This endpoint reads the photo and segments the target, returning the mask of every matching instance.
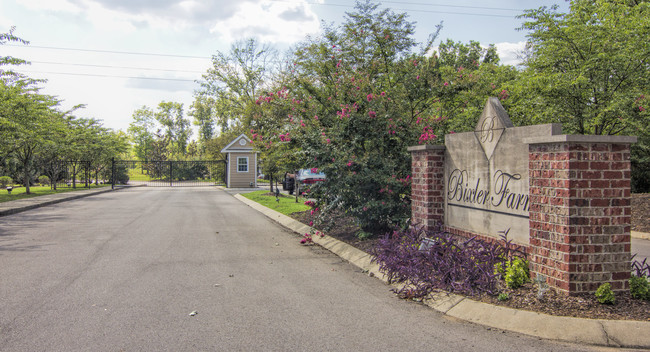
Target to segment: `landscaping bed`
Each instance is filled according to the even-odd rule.
[[[532,283],[528,283],[517,289],[510,289],[505,286],[499,291],[508,295],[508,300],[499,301],[496,295],[482,295],[472,296],[468,298],[488,303],[501,306],[532,311],[551,315],[598,319],[631,320],[650,321],[650,302],[633,298],[628,294],[616,294],[616,303],[612,305],[599,304],[594,295],[573,296],[569,297],[551,290],[546,291],[540,300],[538,297],[538,286]],[[361,240],[355,236],[359,229],[352,218],[341,215],[333,217],[335,223],[332,230],[325,232],[330,236],[349,244],[369,254],[380,239],[376,238]],[[633,194],[632,199],[632,231],[650,232],[650,194]],[[312,220],[311,211],[295,212],[289,216],[308,225]]]

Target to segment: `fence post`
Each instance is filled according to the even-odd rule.
[[[115,160],[114,156],[111,160],[112,163],[111,168],[111,186],[114,191],[115,187]]]
[[[171,161],[169,161],[169,171],[170,187],[174,186],[173,185],[173,162]]]

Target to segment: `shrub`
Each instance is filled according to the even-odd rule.
[[[43,186],[49,185],[50,183],[50,178],[48,176],[44,175],[38,177],[38,182]]]
[[[509,295],[506,293],[500,293],[498,296],[498,301],[505,301],[509,299]]]
[[[398,291],[399,295],[408,290],[410,295],[417,297],[423,297],[438,289],[466,294],[476,294],[483,293],[496,294],[498,278],[493,269],[496,263],[502,262],[504,258],[511,259],[515,252],[511,250],[512,244],[503,236],[504,243],[487,242],[474,238],[459,240],[449,233],[440,231],[425,232],[422,228],[414,227],[409,229],[395,231],[379,241],[373,252],[373,261],[379,263],[380,269],[387,277],[390,283],[401,283],[406,284]],[[426,248],[421,247],[423,238],[428,238]]]
[[[500,262],[496,264],[494,270],[496,274],[500,274],[503,278],[507,286],[512,289],[515,289],[530,281],[528,265],[528,261],[518,257],[513,257],[513,258],[505,261],[505,263]]]
[[[6,188],[9,185],[13,184],[13,181],[11,177],[7,176],[0,176],[0,185],[2,188]]]
[[[643,276],[633,276],[629,279],[630,289],[630,293],[633,298],[639,299],[650,300],[650,283],[647,277]]]
[[[596,290],[595,295],[596,297],[598,302],[602,304],[610,304],[610,305],[615,303],[615,295],[611,288],[611,285],[608,283],[604,283]]]

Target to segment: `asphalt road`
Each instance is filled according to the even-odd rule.
[[[366,275],[323,249],[300,246],[298,238],[224,192],[210,188],[166,188],[155,190],[141,188],[103,194],[0,218],[0,351],[552,351],[605,349],[552,342],[448,319],[420,304],[397,299],[383,283]]]

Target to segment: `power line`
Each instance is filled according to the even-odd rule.
[[[525,9],[502,8],[492,7],[471,6],[463,5],[441,4],[420,3],[416,2],[409,2],[387,1],[380,1],[383,3],[390,3],[408,5],[428,6],[435,7],[441,7],[462,8],[473,9],[490,10],[509,11],[518,12],[525,11]]]
[[[410,12],[445,14],[460,15],[472,16],[489,17],[508,18],[512,18],[515,16],[509,15],[488,14],[480,13],[454,12],[448,11],[429,10],[397,8],[391,8],[391,10]],[[518,12],[524,11],[518,9],[498,8],[486,7],[457,5],[437,4],[416,3],[410,2],[382,1],[385,3],[390,3],[408,5],[428,6],[449,7],[483,10],[515,11]],[[346,4],[322,3],[312,2],[306,1],[307,4],[321,6],[352,8],[354,7]],[[288,0],[271,0],[275,2],[292,2]]]
[[[155,77],[146,77],[111,75],[92,74],[84,73],[59,72],[37,71],[31,71],[26,72],[20,72],[26,74],[40,73],[41,74],[51,74],[62,75],[81,76],[96,77],[109,78],[121,78],[132,79],[155,80],[173,81],[184,82],[196,82],[196,80],[186,79],[167,78]]]
[[[160,69],[154,68],[134,67],[124,66],[102,65],[93,64],[71,63],[54,62],[42,61],[30,61],[30,63],[48,64],[57,65],[65,65],[72,66],[89,67],[106,68],[129,69],[136,70],[159,71],[172,72],[195,73],[205,73],[206,71],[177,70],[171,69]]]
[[[28,46],[13,44],[4,44],[8,46],[26,48],[32,48],[53,50],[74,51],[105,53],[117,54],[134,55],[152,56],[167,57],[190,58],[199,59],[211,59],[211,57],[195,56],[184,55],[164,54],[156,53],[134,52],[107,50],[88,49],[74,48],[58,47],[40,46],[26,45]]]

